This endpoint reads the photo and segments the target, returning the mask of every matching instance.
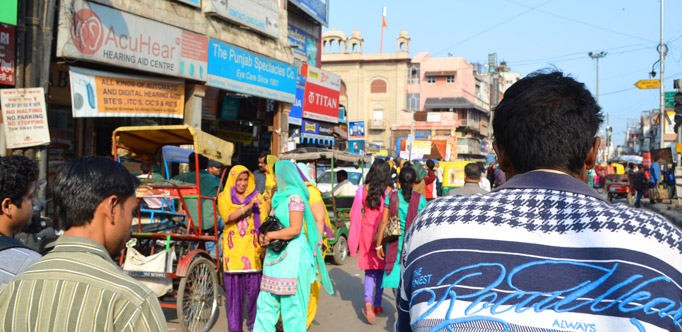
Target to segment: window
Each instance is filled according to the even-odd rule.
[[[436,77],[434,76],[427,76],[427,83],[436,83]]]
[[[420,94],[418,93],[408,93],[407,96],[407,104],[408,110],[418,110],[420,106]]]
[[[455,81],[455,76],[453,75],[447,75],[446,78],[446,83],[454,83]]]
[[[408,71],[408,84],[419,84],[420,76],[419,70],[421,65],[417,64],[412,64],[409,70]]]
[[[384,110],[382,109],[374,109],[373,112],[373,120],[376,121],[381,121],[383,120]]]
[[[386,93],[387,91],[387,85],[385,81],[380,79],[376,79],[371,82],[370,91],[370,93]]]

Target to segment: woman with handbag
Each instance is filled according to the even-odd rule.
[[[426,199],[418,193],[413,191],[413,187],[417,177],[415,170],[411,167],[406,167],[400,172],[399,181],[401,188],[400,192],[395,190],[385,198],[385,205],[390,208],[384,210],[382,220],[377,230],[375,251],[380,259],[385,259],[385,270],[382,285],[383,288],[391,288],[398,289],[401,276],[401,265],[400,263],[404,236],[413,221],[420,211],[426,207],[427,203]]]
[[[258,297],[256,321],[253,332],[270,332],[275,330],[275,326],[281,313],[284,331],[305,331],[307,306],[311,290],[311,285],[319,274],[321,284],[329,294],[333,294],[333,288],[324,264],[324,258],[321,251],[322,239],[313,215],[308,204],[309,192],[296,167],[291,161],[281,161],[276,163],[273,169],[277,183],[277,191],[273,197],[271,217],[261,227],[260,241],[262,246],[267,247],[264,263],[261,291]],[[268,246],[278,241],[288,241],[285,246],[280,245],[276,249]],[[277,222],[281,227],[266,227],[275,230],[266,232],[263,228]],[[303,230],[304,224],[308,231],[307,238]]]
[[[229,330],[235,332],[243,331],[244,305],[245,296],[248,295],[247,311],[248,317],[247,326],[253,331],[256,314],[256,300],[259,293],[262,273],[261,254],[257,230],[268,215],[270,209],[268,204],[263,202],[262,197],[256,189],[254,177],[248,169],[240,164],[230,169],[225,188],[219,195],[217,200],[219,214],[226,222],[221,240],[223,251],[223,265],[226,296],[226,305]]]
[[[350,221],[350,228],[348,242],[350,255],[355,256],[358,251],[358,268],[365,271],[364,284],[365,288],[364,297],[364,309],[366,318],[369,324],[375,324],[377,314],[383,313],[382,302],[383,288],[381,287],[385,264],[383,259],[379,259],[376,253],[374,240],[377,228],[383,215],[385,199],[391,191],[393,183],[391,176],[390,165],[382,159],[376,159],[367,174],[365,185],[359,187],[356,194],[351,210]]]

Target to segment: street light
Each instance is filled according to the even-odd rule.
[[[588,56],[596,61],[596,99],[598,105],[599,103],[599,59],[605,57],[607,54],[607,52],[602,51],[597,53],[595,52],[588,52]],[[606,162],[608,162],[609,155],[610,141],[610,136],[609,115],[607,111],[606,132],[607,132],[606,143]]]

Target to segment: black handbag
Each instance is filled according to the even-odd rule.
[[[274,216],[269,216],[263,224],[259,227],[259,231],[262,235],[272,231],[277,231],[282,229],[285,227],[281,223],[278,218]],[[279,253],[285,249],[288,244],[289,240],[276,239],[271,241],[270,241],[268,245],[262,247],[268,248],[272,250],[277,253]]]

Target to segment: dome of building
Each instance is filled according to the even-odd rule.
[[[332,37],[339,38],[343,40],[346,40],[347,38],[346,34],[341,31],[334,29],[332,29],[327,31],[322,34],[322,38]]]
[[[361,35],[360,31],[357,29],[355,29],[352,33],[352,37],[359,39],[363,38],[361,36]]]
[[[400,37],[410,38],[409,37],[407,32],[404,28],[400,33]]]

